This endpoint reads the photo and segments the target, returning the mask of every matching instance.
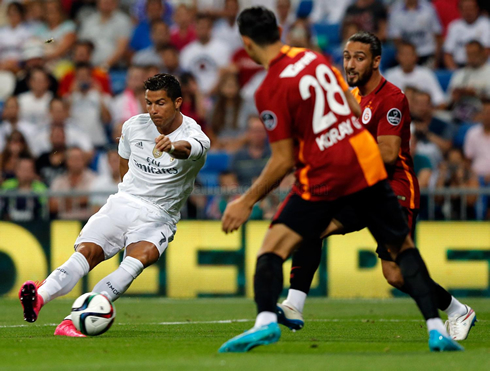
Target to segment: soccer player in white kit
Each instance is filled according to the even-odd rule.
[[[113,301],[125,292],[143,269],[156,262],[173,239],[180,216],[180,210],[192,191],[196,176],[204,164],[210,141],[194,120],[181,114],[182,97],[180,84],[174,76],[167,74],[158,74],[145,81],[147,114],[136,115],[124,123],[119,143],[120,167],[122,181],[116,194],[110,196],[106,204],[90,218],[75,242],[75,253],[61,266],[54,270],[39,287],[33,280],[25,282],[18,293],[24,312],[24,319],[29,322],[35,322],[42,307],[50,301],[71,291],[78,281],[99,263],[112,257],[126,247],[125,256],[118,269],[97,283],[92,291],[104,294]],[[84,336],[76,330],[68,316],[56,329],[55,335],[74,336]]]

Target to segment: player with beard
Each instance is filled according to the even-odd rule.
[[[272,155],[261,174],[242,196],[228,204],[222,219],[222,228],[225,233],[236,231],[249,218],[254,204],[262,199],[295,167],[296,184],[275,215],[258,254],[254,279],[254,291],[258,314],[253,328],[223,344],[219,352],[245,352],[257,346],[278,342],[281,332],[277,323],[276,302],[282,290],[283,282],[282,266],[285,259],[302,244],[305,238],[323,238],[331,221],[339,211],[346,207],[352,207],[379,243],[387,249],[400,268],[407,290],[416,302],[427,323],[430,349],[434,351],[456,351],[464,349],[450,338],[438,314],[434,284],[418,251],[414,246],[403,212],[387,180],[387,175],[382,156],[373,137],[352,113],[352,106],[358,106],[340,74],[335,72],[323,55],[310,50],[291,47],[280,42],[280,33],[274,14],[263,6],[244,9],[237,21],[247,54],[267,70],[267,75],[255,95],[256,104],[268,133]]]
[[[362,113],[360,121],[376,139],[388,174],[388,179],[405,214],[413,239],[415,230],[415,223],[419,208],[420,196],[418,181],[415,174],[409,145],[411,119],[407,100],[403,92],[384,78],[378,69],[381,59],[381,43],[375,35],[365,32],[360,32],[349,38],[344,51],[344,67],[348,84],[354,88],[352,92],[361,106]],[[321,256],[321,241],[297,250],[293,255],[290,284],[291,286],[287,298],[282,304],[278,304],[279,322],[293,329],[301,329],[304,324],[302,313],[305,301],[315,272],[319,265]],[[475,312],[469,307],[461,303],[438,284],[435,284],[438,308],[448,314],[446,328],[454,340],[465,340],[476,319]],[[367,227],[351,207],[345,207],[333,219],[327,231],[327,235],[351,233]],[[389,284],[406,293],[407,289],[399,267],[393,260],[390,254],[382,245],[378,245],[376,252],[381,260],[383,274]]]

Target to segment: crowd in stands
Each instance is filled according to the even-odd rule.
[[[204,191],[192,196],[184,213],[187,218],[220,218],[227,201],[242,187],[248,186],[260,173],[270,154],[266,134],[254,105],[253,94],[265,76],[263,68],[250,59],[243,49],[236,21],[238,12],[247,6],[262,5],[274,10],[283,31],[281,40],[293,46],[310,48],[322,53],[341,69],[343,44],[352,34],[360,30],[373,31],[383,42],[382,73],[390,81],[404,90],[409,101],[412,118],[412,154],[421,187],[425,189],[455,188],[482,189],[490,186],[490,2],[473,0],[77,0],[2,0],[0,4],[0,104],[2,119],[0,125],[0,219],[27,221],[46,217],[85,220],[103,205],[109,193],[116,191],[119,178],[117,144],[123,121],[145,111],[144,80],[160,72],[175,74],[181,81],[183,98],[182,113],[196,119],[213,142],[207,162],[198,179],[198,187]],[[487,197],[454,195],[435,197],[435,218],[490,219]],[[294,179],[289,175],[280,185],[281,193],[272,195],[256,206],[252,215],[254,219],[270,218]],[[205,190],[221,187],[228,192],[205,197]],[[421,217],[427,217],[428,200],[423,198]],[[46,197],[46,190],[60,192],[58,196]],[[18,196],[22,191],[39,197]],[[16,192],[17,197],[8,197],[9,192]]]

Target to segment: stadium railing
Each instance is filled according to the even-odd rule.
[[[455,188],[421,189],[421,213],[422,219],[431,220],[483,220],[487,219],[490,196],[490,187],[482,187],[477,189]],[[99,191],[91,192],[70,191],[60,192],[48,191],[44,193],[30,193],[15,191],[0,192],[0,214],[3,220],[22,221],[30,220],[16,220],[8,216],[8,207],[17,207],[22,206],[24,211],[34,211],[28,207],[37,207],[36,218],[41,220],[58,219],[56,216],[50,215],[49,206],[49,200],[55,198],[59,200],[59,209],[62,213],[67,210],[67,202],[69,202],[71,211],[77,212],[83,209],[77,199],[88,196],[89,202],[87,207],[96,207],[89,201],[96,198],[99,200],[103,197],[108,197],[111,193]],[[232,191],[225,191],[216,187],[196,188],[191,194],[195,196],[202,196],[210,198],[214,196],[234,196],[243,193],[246,188],[239,188]],[[203,208],[197,207],[197,219],[207,219]],[[275,195],[280,199],[284,199],[287,193],[275,191]],[[189,213],[186,205],[182,211],[182,216],[185,220]],[[34,199],[43,200],[42,202],[27,202],[18,200]],[[467,198],[476,196],[476,202],[469,202]],[[474,206],[468,207],[471,203]],[[102,206],[99,201],[98,206]],[[468,213],[469,209],[473,213]],[[19,215],[29,215],[25,213]]]

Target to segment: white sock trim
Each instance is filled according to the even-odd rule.
[[[301,291],[293,289],[289,289],[288,291],[288,295],[286,301],[287,303],[291,305],[301,313],[303,312],[304,307],[307,296],[307,294]]]
[[[121,262],[120,267],[130,274],[135,280],[142,272],[144,268],[144,265],[138,259],[128,256]]]
[[[87,260],[84,255],[78,252],[76,252],[71,256],[70,260],[72,258],[78,263],[82,269],[84,275],[88,274],[90,269],[90,266]]]
[[[267,325],[274,322],[277,323],[277,313],[265,311],[258,314],[256,320],[254,328],[255,327],[259,327]]]
[[[463,315],[467,313],[467,307],[463,304],[458,301],[454,296],[453,298],[452,296],[450,305],[444,311],[448,316],[449,317],[458,317]]]
[[[431,330],[436,330],[440,332],[443,336],[449,337],[449,335],[441,319],[439,318],[431,318],[426,321],[428,332],[430,333]]]

